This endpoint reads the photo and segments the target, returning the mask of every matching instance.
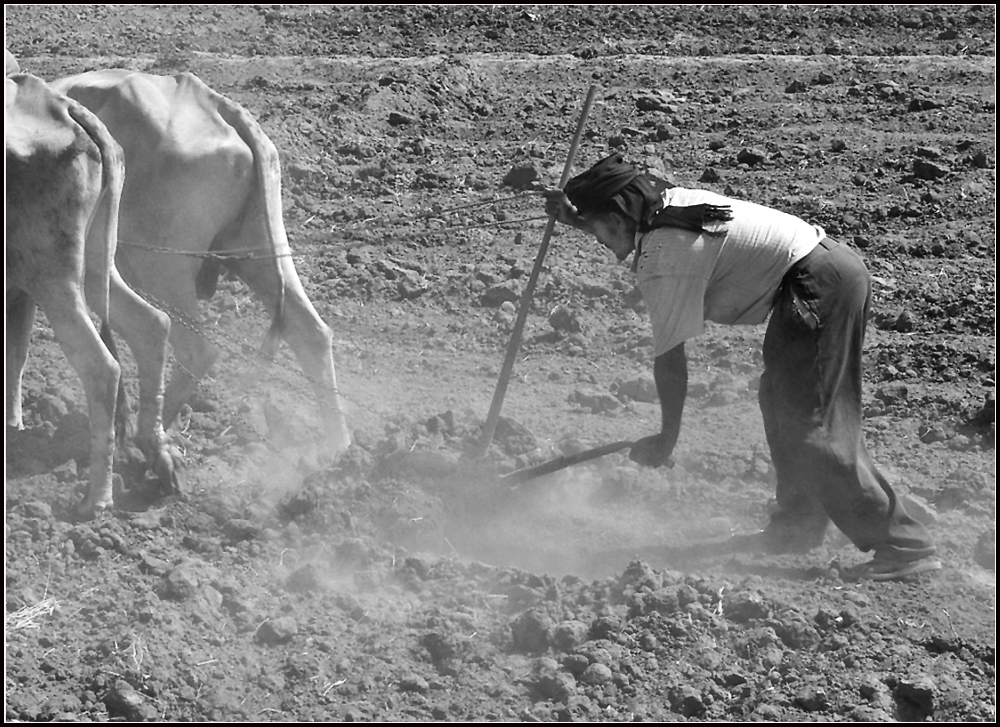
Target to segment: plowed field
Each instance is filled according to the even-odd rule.
[[[26,71],[47,79],[110,66],[170,75],[189,70],[251,111],[281,152],[285,224],[309,298],[335,332],[334,356],[355,444],[333,461],[315,446],[317,419],[305,380],[287,350],[265,368],[241,351],[258,346],[268,328],[267,313],[238,280],[226,278],[202,311],[203,334],[229,349],[169,435],[186,459],[185,498],[144,501],[126,479],[114,510],[83,524],[68,517],[86,475],[86,416],[81,387],[40,314],[25,378],[25,430],[6,434],[5,702],[8,721],[995,721],[995,6],[665,6],[5,5],[5,43]],[[658,428],[648,319],[628,268],[579,232],[557,228],[543,266],[493,445],[485,459],[472,456],[494,393],[521,296],[546,226],[539,189],[558,183],[589,87],[599,88],[573,168],[581,171],[614,149],[686,186],[704,187],[795,213],[862,252],[873,276],[876,297],[866,345],[865,430],[872,456],[938,540],[944,570],[908,583],[856,583],[841,576],[866,557],[836,531],[808,555],[769,556],[731,551],[726,538],[766,524],[775,480],[756,402],[763,327],[718,328],[687,344],[692,379],[673,469],[641,470],[621,452],[511,488],[500,475],[570,452],[653,433]],[[127,386],[135,401],[134,366],[123,349]]]

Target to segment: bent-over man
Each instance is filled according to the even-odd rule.
[[[655,350],[654,377],[662,412],[661,432],[637,441],[629,456],[640,465],[658,467],[668,462],[678,439],[688,379],[684,342],[704,332],[706,320],[724,324],[761,324],[770,316],[763,343],[764,371],[760,381],[759,402],[777,480],[777,509],[766,528],[752,539],[754,545],[773,553],[806,552],[822,544],[830,520],[863,552],[874,551],[873,559],[852,570],[853,578],[896,580],[939,569],[935,545],[926,529],[909,515],[868,454],[862,433],[862,352],[871,299],[871,277],[857,252],[827,237],[822,229],[793,216],[767,207],[702,190],[681,188],[640,172],[615,153],[569,181],[564,190],[546,190],[546,211],[560,221],[593,235],[622,261],[634,252],[633,269],[650,316]]]

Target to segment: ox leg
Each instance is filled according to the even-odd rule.
[[[175,360],[175,365],[164,396],[163,415],[164,426],[168,428],[174,424],[181,409],[197,389],[200,380],[210,369],[219,355],[218,348],[201,335],[182,324],[173,321],[170,328],[170,340]],[[184,310],[184,314],[190,320],[196,320],[197,311]],[[195,296],[192,290],[192,301]]]
[[[22,377],[28,354],[31,336],[35,318],[36,306],[34,299],[26,292],[16,289],[7,291],[6,310],[6,414],[7,425],[19,430],[24,428],[22,408]]]
[[[45,312],[56,338],[70,363],[81,378],[88,405],[91,446],[87,494],[75,510],[78,516],[90,519],[113,504],[112,483],[112,465],[114,450],[114,416],[121,367],[105,346],[89,316],[83,294],[74,286],[61,286],[48,292],[37,301]]]
[[[331,455],[347,449],[352,444],[338,388],[332,352],[332,330],[323,322],[306,296],[293,294],[286,297],[283,335],[310,381],[321,408],[320,411],[325,427],[327,445]]]
[[[168,430],[175,424],[180,411],[197,389],[200,381],[208,372],[219,355],[217,348],[189,324],[199,319],[198,300],[195,284],[195,266],[189,267],[187,262],[180,263],[160,256],[144,257],[127,250],[119,254],[116,260],[132,289],[144,291],[156,307],[169,315],[169,340],[175,363],[163,395],[161,416],[163,429]]]
[[[292,350],[313,387],[324,425],[324,436],[329,454],[335,455],[349,448],[351,440],[338,390],[332,351],[332,330],[323,321],[308,298],[294,269],[284,258],[281,263],[286,286],[283,302],[282,336]],[[244,264],[238,273],[272,311],[277,303],[273,288],[274,271]]]
[[[178,452],[170,452],[163,424],[164,383],[170,320],[166,314],[153,307],[127,286],[117,271],[113,269],[110,276],[110,314],[113,327],[122,335],[133,354],[138,370],[140,392],[137,430],[135,442],[150,465],[163,491],[173,494],[181,494],[181,458]]]

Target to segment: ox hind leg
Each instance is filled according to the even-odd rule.
[[[292,350],[304,372],[309,379],[319,405],[324,428],[325,448],[330,455],[335,455],[348,448],[351,440],[338,390],[332,351],[332,331],[323,321],[306,295],[299,278],[289,258],[278,258],[285,285],[280,319],[277,323],[281,336]],[[274,311],[278,304],[278,292],[275,285],[274,262],[242,261],[233,269],[263,301],[268,310]]]
[[[29,350],[30,340],[35,319],[36,307],[34,299],[27,293],[18,289],[9,289],[6,295],[6,412],[7,426],[20,430],[24,428],[22,408],[22,377]]]
[[[171,318],[169,341],[173,350],[175,364],[164,395],[163,414],[163,424],[166,429],[173,426],[181,410],[198,388],[201,380],[212,367],[219,355],[219,349],[189,324],[198,320],[198,308],[189,302],[196,300],[193,284],[189,292],[188,303],[174,305],[168,312]]]
[[[125,283],[116,269],[112,269],[110,276],[110,316],[113,327],[125,340],[131,350],[137,366],[140,392],[138,416],[135,441],[146,461],[150,465],[162,491],[172,494],[181,494],[182,467],[179,453],[172,453],[168,447],[163,421],[164,383],[170,320],[167,314],[150,305]]]
[[[175,362],[168,382],[162,394],[162,428],[168,430],[174,425],[181,410],[197,389],[200,381],[209,371],[219,354],[217,347],[200,334],[195,323],[199,320],[198,297],[195,282],[195,268],[189,261],[178,256],[167,256],[157,253],[148,254],[139,250],[119,249],[116,260],[117,266],[124,275],[131,292],[142,290],[156,308],[169,317],[169,341]],[[150,392],[157,363],[159,344],[148,343]],[[140,423],[140,430],[154,431],[155,425],[154,400],[151,393],[148,421]],[[149,313],[140,311],[139,320]],[[135,300],[129,296],[123,300]]]
[[[46,314],[55,336],[71,365],[81,378],[87,401],[91,444],[87,492],[84,499],[76,508],[76,515],[88,520],[113,504],[112,483],[112,465],[114,450],[114,419],[120,375],[120,366],[104,344],[89,316],[83,294],[78,287],[70,283],[58,283],[37,296],[39,305]]]

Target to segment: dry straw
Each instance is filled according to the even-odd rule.
[[[51,615],[54,611],[57,604],[55,598],[46,598],[38,603],[30,606],[25,606],[5,616],[5,631],[25,629],[38,629],[41,625],[38,621],[41,617]]]

